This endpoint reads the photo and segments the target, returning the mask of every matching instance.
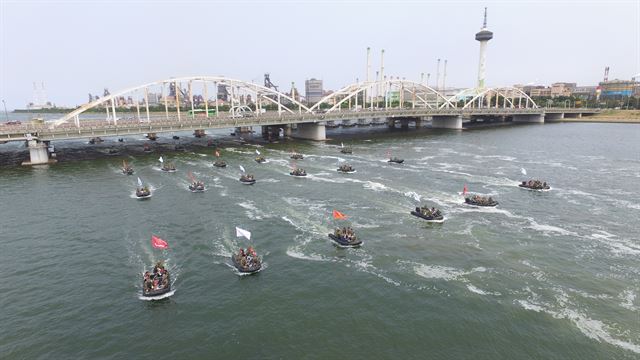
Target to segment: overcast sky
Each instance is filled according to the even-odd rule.
[[[470,87],[476,85],[479,43],[473,37],[482,25],[483,7],[488,6],[488,28],[495,33],[487,52],[487,86],[512,85],[518,83],[548,84],[559,81],[576,82],[580,85],[595,85],[602,79],[605,66],[610,66],[610,78],[629,79],[640,72],[640,0],[622,1],[374,1],[282,1],[241,0],[237,1],[114,1],[60,1],[0,0],[0,99],[5,99],[8,109],[23,108],[33,99],[32,82],[44,82],[49,100],[60,106],[74,106],[88,101],[88,93],[101,94],[104,87],[114,91],[152,81],[191,75],[222,75],[261,83],[264,72],[270,72],[272,82],[289,91],[291,80],[303,91],[305,78],[323,78],[325,89],[335,89],[365,77],[366,47],[372,47],[372,75],[380,67],[380,49],[385,49],[385,73],[419,81],[421,72],[432,74],[430,83],[434,84],[437,58],[448,59],[447,86]]]

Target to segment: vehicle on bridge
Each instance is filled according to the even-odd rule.
[[[215,108],[212,108],[207,111],[204,109],[197,109],[189,110],[187,111],[187,115],[192,116],[203,116],[208,114],[210,116],[214,116],[218,113],[217,112]]]

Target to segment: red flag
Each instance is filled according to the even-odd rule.
[[[465,183],[462,194],[465,195],[467,192],[467,187]]]
[[[167,249],[168,249],[168,243],[160,238],[154,235],[152,235],[151,240],[152,245],[154,248]]]
[[[334,219],[342,220],[346,219],[346,215],[336,210],[333,210],[333,215]]]
[[[220,155],[219,151],[216,150],[215,152],[215,156],[218,157],[220,157]]]

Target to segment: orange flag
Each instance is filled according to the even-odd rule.
[[[346,215],[336,210],[333,210],[333,218],[338,220],[342,220],[346,219]]]
[[[215,156],[218,157],[220,157],[220,153],[216,150],[215,152]]]
[[[467,192],[467,190],[468,192],[467,187],[465,183],[462,194],[465,195]]]

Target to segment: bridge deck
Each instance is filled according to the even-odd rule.
[[[220,116],[208,117],[193,117],[183,116],[179,119],[174,113],[168,117],[164,115],[151,117],[149,121],[141,119],[118,120],[116,125],[113,121],[99,120],[81,120],[79,128],[70,123],[54,127],[48,124],[40,125],[0,125],[0,141],[23,141],[27,139],[27,133],[40,140],[56,140],[86,138],[100,136],[117,136],[190,130],[290,124],[321,122],[337,120],[372,118],[422,117],[439,116],[507,116],[531,114],[558,113],[569,113],[592,114],[600,111],[596,109],[556,109],[530,108],[526,109],[510,108],[481,108],[459,109],[454,108],[442,109],[417,108],[413,109],[363,110],[359,111],[338,111],[327,113],[268,113],[245,117]]]

